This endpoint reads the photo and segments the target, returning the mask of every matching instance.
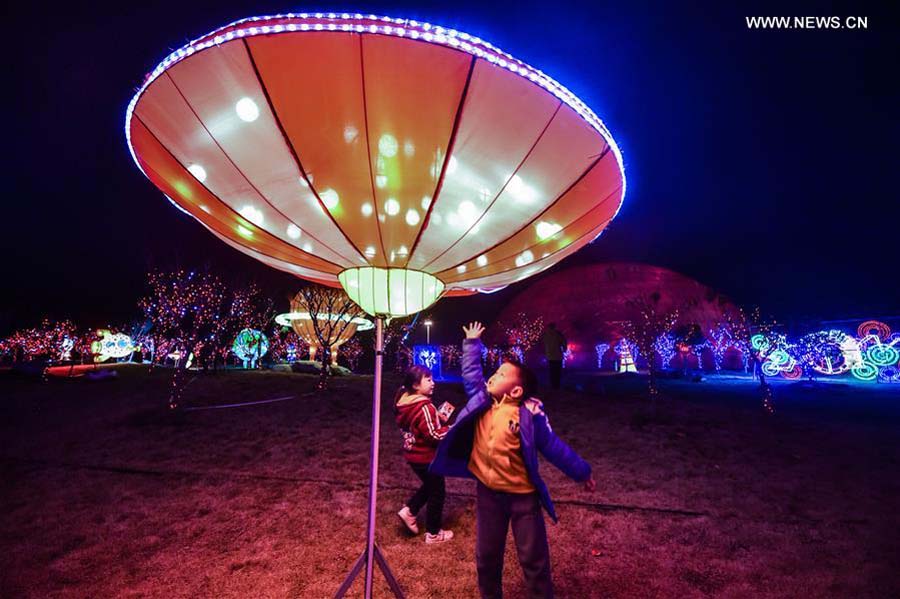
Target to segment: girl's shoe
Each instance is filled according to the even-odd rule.
[[[419,530],[417,524],[416,517],[411,511],[408,506],[404,506],[397,514],[405,526],[414,534],[418,534]]]
[[[425,538],[425,544],[433,544],[442,543],[451,540],[454,536],[452,531],[440,529],[436,534],[426,533]]]

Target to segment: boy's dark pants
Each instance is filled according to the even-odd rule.
[[[479,590],[483,599],[502,598],[502,576],[504,552],[508,530],[511,522],[518,558],[524,575],[528,596],[534,598],[552,598],[553,594],[551,578],[549,550],[543,513],[537,493],[519,494],[493,491],[479,481],[477,485],[476,512],[477,525],[476,558]]]
[[[427,502],[426,517],[426,531],[432,534],[437,534],[441,528],[442,512],[445,499],[445,480],[443,476],[433,474],[428,471],[429,464],[418,464],[410,463],[410,466],[423,483],[419,488],[409,499],[406,504],[415,516]]]

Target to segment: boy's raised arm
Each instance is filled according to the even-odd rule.
[[[482,344],[480,339],[485,327],[479,322],[473,322],[463,328],[466,337],[463,342],[462,361],[462,376],[466,395],[470,400],[486,392],[481,362]]]

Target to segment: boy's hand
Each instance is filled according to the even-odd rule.
[[[590,492],[594,492],[596,488],[596,482],[592,475],[584,484],[584,488],[585,490]]]
[[[465,339],[479,339],[484,331],[484,326],[480,322],[476,321],[471,323],[467,326],[463,326],[463,330],[465,334]]]

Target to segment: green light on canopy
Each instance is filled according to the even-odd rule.
[[[340,283],[351,299],[370,315],[381,317],[395,317],[404,316],[424,310],[435,302],[443,292],[445,284],[432,275],[421,271],[398,268],[358,267],[345,270],[338,275]]]

